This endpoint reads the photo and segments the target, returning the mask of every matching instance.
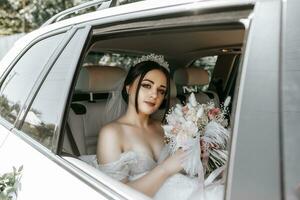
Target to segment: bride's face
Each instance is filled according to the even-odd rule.
[[[155,112],[160,106],[165,96],[167,88],[167,79],[163,72],[159,70],[155,69],[148,72],[144,77],[141,83],[138,96],[138,108],[140,113],[148,114],[149,115]],[[133,83],[132,85],[127,88],[130,95],[129,96],[129,103],[134,106],[135,104],[135,95],[137,90],[139,79],[138,77]]]

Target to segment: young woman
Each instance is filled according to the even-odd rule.
[[[151,119],[150,115],[154,113],[161,105],[165,99],[168,111],[170,88],[170,79],[168,65],[161,57],[152,54],[143,58],[130,69],[124,82],[122,92],[122,96],[127,105],[126,112],[120,117],[106,125],[100,130],[97,149],[97,161],[94,165],[103,172],[116,179],[157,200],[182,199],[199,198],[199,183],[196,179],[188,177],[179,173],[183,169],[182,164],[190,151],[179,150],[169,157],[164,156],[163,150],[164,144],[163,130],[161,126],[161,122]],[[192,193],[198,191],[198,193]]]
[[[118,165],[117,170],[109,171],[108,174],[115,178],[152,197],[158,190],[167,178],[181,170],[181,163],[187,153],[180,149],[176,154],[157,164],[162,149],[164,145],[163,140],[163,130],[160,122],[150,118],[150,115],[156,111],[160,106],[165,98],[168,104],[169,96],[170,80],[168,70],[164,67],[153,61],[144,61],[139,63],[130,69],[124,83],[122,95],[128,106],[125,114],[118,119],[106,125],[100,130],[97,151],[97,160],[104,170]]]

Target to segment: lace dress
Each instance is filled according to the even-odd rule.
[[[111,177],[117,180],[122,180],[127,177],[130,182],[137,179],[144,175],[152,169],[157,166],[158,163],[153,160],[152,158],[145,154],[140,153],[133,151],[128,151],[121,154],[119,160],[103,165],[99,165],[95,155],[91,155],[81,156],[80,159],[84,161],[105,173]],[[195,199],[200,199],[204,197],[198,193],[194,193],[196,192],[199,186],[198,178],[192,178],[179,173],[168,178],[160,188],[153,198],[156,200],[172,200],[176,199],[180,200]],[[218,185],[210,188],[205,189],[205,200],[221,200],[223,197],[223,186],[219,184]]]

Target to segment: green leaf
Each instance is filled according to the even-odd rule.
[[[18,170],[19,174],[23,169],[23,165],[21,165]]]
[[[17,193],[20,188],[21,185],[20,184],[21,173],[23,166],[21,166],[17,171],[16,167],[13,167],[13,172],[6,173],[1,176],[0,179],[0,200],[8,200],[12,198],[11,195],[13,195],[17,196]]]

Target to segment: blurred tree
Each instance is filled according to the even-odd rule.
[[[74,6],[92,0],[0,0],[0,35],[5,35],[24,32],[29,32],[39,27],[46,21],[51,17],[60,12],[66,9]],[[136,2],[142,0],[116,0],[117,5],[121,5]]]
[[[47,20],[51,17],[60,12],[75,5],[88,1],[89,0],[28,0],[0,0],[0,35],[4,35],[17,33],[24,32],[29,32],[37,28],[43,24]]]
[[[25,18],[25,21],[29,24],[25,26],[29,29],[24,31],[30,31],[39,27],[40,26],[47,20],[51,17],[60,12],[64,10],[73,6],[73,2],[71,1],[59,0],[31,0],[30,3],[26,3],[25,7],[20,10],[21,15]],[[15,2],[17,2],[14,0],[10,0]]]
[[[21,32],[22,26],[22,19],[20,14],[19,14],[17,9],[11,4],[9,0],[0,0],[0,35],[4,35]]]
[[[144,1],[142,0],[118,0],[118,4],[121,5],[132,3],[140,1]]]

